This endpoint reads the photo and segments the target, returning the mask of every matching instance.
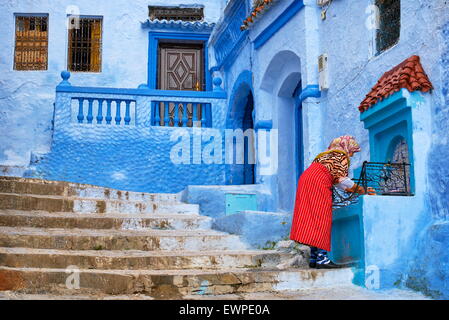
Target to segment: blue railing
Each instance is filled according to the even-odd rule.
[[[152,119],[151,124],[155,126],[185,127],[212,127],[211,110],[211,104],[208,103],[169,101],[152,101]]]
[[[222,115],[226,102],[226,94],[221,87],[222,82],[220,78],[213,78],[213,91],[182,91],[149,89],[144,85],[136,89],[124,88],[85,87],[72,86],[69,81],[70,73],[65,71],[60,74],[63,80],[56,88],[54,127],[67,124],[115,126],[132,126],[145,127],[149,126],[182,127],[213,127],[213,111]],[[218,118],[214,121],[219,125],[224,119]]]
[[[136,100],[132,99],[94,98],[96,97],[72,97],[72,109],[77,107],[77,116],[76,116],[78,123],[97,124],[106,124],[110,125],[114,119],[115,125],[129,125],[134,122],[135,112]]]

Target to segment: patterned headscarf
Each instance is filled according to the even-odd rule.
[[[349,155],[351,152],[354,153],[362,151],[359,145],[353,136],[350,136],[346,135],[335,139],[331,142],[327,150],[340,150],[345,152]]]

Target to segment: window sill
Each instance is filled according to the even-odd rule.
[[[371,55],[371,57],[369,59],[370,63],[371,61],[375,61],[379,58],[387,54],[396,48],[400,43],[400,41],[399,41],[395,43],[395,44],[388,48],[380,52],[377,52]]]

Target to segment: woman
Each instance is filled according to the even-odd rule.
[[[361,150],[359,145],[352,136],[342,136],[333,140],[326,151],[318,155],[310,166],[304,172],[301,176],[298,183],[292,226],[290,235],[290,239],[307,245],[311,247],[311,253],[309,266],[313,268],[338,268],[339,266],[333,263],[327,256],[327,251],[330,251],[331,247],[332,207],[332,186],[336,186],[348,192],[355,192],[361,194],[365,193],[364,188],[355,184],[348,176],[348,172],[350,163],[350,158],[357,152]]]

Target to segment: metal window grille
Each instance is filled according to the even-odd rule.
[[[88,18],[70,17],[68,35],[68,70],[78,72],[101,72],[102,34],[102,18]]]
[[[374,189],[377,195],[390,196],[412,196],[410,184],[410,164],[404,162],[402,163],[394,163],[388,162],[384,163],[378,162],[364,162],[359,178],[354,180],[356,184],[363,187],[365,190],[369,187]],[[336,208],[343,207],[357,202],[359,194],[353,193],[347,193],[334,187],[333,190],[333,207]]]
[[[376,0],[376,5],[379,9],[380,19],[380,23],[379,28],[376,35],[376,45],[377,53],[380,53],[385,50],[391,47],[397,43],[400,37],[400,26],[401,4],[400,0]]]
[[[195,21],[201,21],[204,19],[204,15],[203,8],[187,8],[169,7],[153,6],[149,6],[149,14],[150,20],[172,20]]]
[[[362,168],[359,184],[365,188],[365,190],[369,187],[373,188],[378,195],[390,195],[411,196],[409,173],[410,164],[404,162],[402,163],[393,163],[389,162],[385,163],[377,162],[365,162]]]
[[[48,66],[48,16],[16,16],[15,39],[14,70],[47,70]]]
[[[397,143],[394,149],[393,154],[392,162],[395,163],[405,163],[409,162],[409,154],[408,147],[407,143],[405,139],[400,139]],[[405,171],[407,171],[403,173],[405,179],[408,187],[410,190],[410,166],[406,166]]]

